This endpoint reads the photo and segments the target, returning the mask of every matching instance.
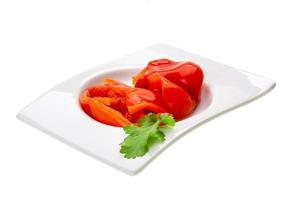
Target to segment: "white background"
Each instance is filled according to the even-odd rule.
[[[0,199],[28,199],[32,200],[51,199],[150,199],[264,199],[300,199],[300,158],[299,99],[300,37],[300,7],[297,0],[205,0],[186,1],[142,0],[138,1],[128,0],[114,1],[84,0],[0,0],[0,89],[1,93],[0,128]],[[191,132],[170,147],[137,176],[129,176],[107,166],[16,120],[15,115],[22,108],[54,85],[75,74],[119,56],[145,47],[155,43],[166,43],[241,69],[263,75],[276,81],[277,85],[274,90],[259,100],[217,118]]]

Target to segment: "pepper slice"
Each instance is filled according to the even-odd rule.
[[[167,107],[175,118],[176,119],[182,119],[192,113],[194,109],[196,106],[196,102],[190,97],[189,93],[182,88],[175,84],[171,82],[161,75],[157,73],[152,73],[148,78],[149,89],[159,91],[161,94],[162,99],[163,99],[167,106]]]
[[[114,80],[109,79],[105,79],[103,85],[97,86],[93,86],[84,90],[81,94],[79,100],[83,111],[93,118],[98,121],[109,125],[122,127],[129,124],[135,123],[141,117],[149,112],[162,113],[168,111],[162,107],[164,107],[164,103],[160,101],[160,98],[152,91],[140,88],[133,88],[121,83]]]
[[[200,101],[201,92],[201,88],[203,83],[203,72],[200,67],[194,63],[190,62],[175,62],[168,59],[160,59],[149,62],[147,66],[135,76],[133,78],[133,83],[135,87],[149,89],[155,91],[160,94],[163,102],[167,105],[167,109],[174,115],[175,119],[182,119],[188,116],[195,108]]]

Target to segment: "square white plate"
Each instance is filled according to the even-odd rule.
[[[166,45],[158,44],[114,60],[79,74],[65,81],[47,92],[22,110],[17,116],[21,120],[37,128],[69,145],[110,165],[131,175],[135,174],[145,167],[148,163],[167,147],[183,135],[189,130],[194,127],[205,122],[210,119],[259,97],[271,90],[275,86],[275,82],[268,79],[221,64],[191,53]],[[78,102],[78,96],[81,90],[89,85],[99,84],[101,79],[105,77],[109,77],[129,84],[133,75],[144,67],[150,61],[159,58],[167,58],[177,61],[191,61],[200,65],[204,71],[205,83],[202,94],[202,101],[193,114],[193,115],[184,120],[177,122],[175,126],[171,131],[167,133],[165,142],[154,147],[144,157],[133,159],[125,159],[119,152],[119,145],[125,137],[124,131],[120,128],[108,126],[95,121],[85,114],[81,109]]]

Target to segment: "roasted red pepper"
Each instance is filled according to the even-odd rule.
[[[121,127],[132,123],[136,123],[139,118],[150,112],[158,113],[162,113],[166,112],[171,114],[178,120],[182,119],[190,115],[200,101],[201,89],[203,81],[203,72],[199,66],[191,62],[176,62],[166,59],[158,59],[150,62],[143,70],[133,77],[133,82],[136,87],[130,87],[122,83],[109,79],[104,80],[104,84],[99,86],[93,86],[83,91],[80,96],[80,104],[84,111],[90,116],[96,120],[106,124]]]
[[[103,85],[99,86],[93,86],[83,91],[80,96],[80,102],[81,106],[86,113],[90,116],[96,120],[109,125],[121,127],[136,122],[139,118],[143,116],[149,112],[160,113],[167,112],[164,104],[156,94],[149,90],[140,88],[134,88],[110,79],[105,79]]]
[[[161,96],[163,102],[167,105],[167,109],[173,114],[176,119],[182,119],[189,115],[194,110],[196,106],[200,101],[201,89],[203,81],[203,72],[199,66],[191,62],[176,62],[166,59],[160,59],[149,62],[147,66],[133,78],[134,87],[150,89]]]

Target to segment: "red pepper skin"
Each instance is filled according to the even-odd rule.
[[[164,104],[160,100],[160,98],[154,93],[152,91],[140,88],[133,88],[126,85],[113,80],[108,79],[104,81],[104,85],[97,86],[93,86],[83,91],[80,95],[79,101],[82,108],[87,114],[96,120],[103,123],[114,126],[122,127],[129,124],[136,123],[137,120],[149,112],[162,113],[167,112],[167,110],[163,108]]]
[[[150,88],[148,89],[160,91],[161,95],[162,98],[171,114],[176,118],[174,119],[182,119],[189,115],[189,114],[193,112],[193,111],[196,106],[196,102],[190,97],[189,93],[182,88],[175,84],[171,82],[161,75],[157,73],[152,73],[148,78],[148,84]]]
[[[133,78],[133,82],[136,87],[149,89],[157,92],[161,94],[162,100],[167,106],[167,109],[174,115],[175,119],[182,119],[188,116],[195,108],[200,101],[201,92],[201,88],[203,83],[203,72],[201,68],[194,63],[190,62],[175,62],[168,59],[160,59],[149,62],[147,66],[135,76]]]

